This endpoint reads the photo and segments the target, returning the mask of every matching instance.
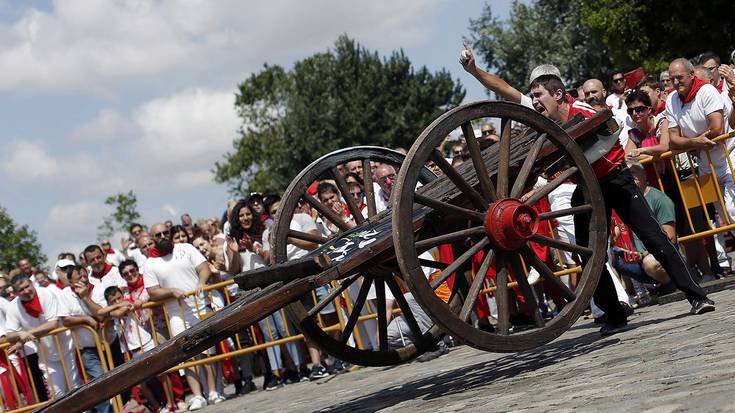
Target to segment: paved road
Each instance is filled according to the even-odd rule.
[[[202,412],[255,412],[314,411],[318,412],[477,411],[491,412],[522,411],[586,411],[655,412],[701,411],[735,411],[735,291],[728,290],[710,295],[717,303],[717,312],[699,316],[690,316],[688,303],[684,301],[641,309],[631,319],[632,330],[607,338],[600,338],[597,325],[582,319],[572,329],[550,344],[532,351],[514,354],[491,354],[462,346],[454,348],[449,354],[427,363],[415,363],[389,368],[366,368],[314,382],[294,384],[271,392],[260,391],[208,408]]]

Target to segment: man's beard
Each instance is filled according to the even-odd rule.
[[[164,238],[165,239],[160,239],[155,241],[155,246],[157,250],[164,254],[168,254],[168,253],[172,252],[174,245],[172,241]]]
[[[590,105],[591,106],[602,106],[602,101],[596,96],[592,96],[586,99],[586,103]]]

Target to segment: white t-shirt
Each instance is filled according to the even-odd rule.
[[[311,231],[317,231],[317,225],[311,217],[310,215],[302,213],[298,213],[293,215],[289,228],[293,230],[307,233]],[[307,250],[303,249],[291,244],[287,244],[287,260],[291,260],[305,256],[310,252]]]
[[[61,307],[67,316],[92,316],[91,312],[82,299],[70,288],[64,288],[59,295]],[[83,327],[75,328],[78,346],[79,348],[96,347],[96,342],[94,337],[88,327]]]
[[[196,268],[201,264],[206,262],[206,258],[193,245],[186,243],[174,244],[172,253],[164,257],[149,257],[143,270],[145,287],[149,288],[159,286],[163,288],[177,288],[187,293],[196,290],[200,281]],[[197,313],[204,312],[207,304],[206,295],[202,293],[194,299],[194,296],[187,296],[183,301],[187,303],[189,308]],[[178,300],[168,300],[166,304],[166,310],[171,314],[179,314]]]
[[[132,248],[128,248],[127,253],[128,258],[134,260],[138,266],[139,268],[143,268],[146,260],[147,260],[147,257],[143,254],[139,248],[134,248],[130,247]]]
[[[102,307],[106,307],[107,303],[104,296],[104,292],[108,287],[115,286],[121,288],[126,287],[127,284],[120,274],[118,268],[113,266],[108,273],[100,278],[93,276],[91,267],[88,268],[89,275],[88,279],[90,284],[94,286],[91,293],[91,300]]]
[[[0,297],[0,337],[4,336],[7,334],[5,328],[6,323],[6,319],[5,314],[6,314],[7,308],[10,302],[6,299],[4,297]]]
[[[620,98],[621,94],[613,93],[607,97],[605,101],[606,105],[611,108],[616,118],[621,117],[619,118],[624,118],[625,115],[627,115],[627,106],[623,98],[622,101]]]
[[[113,248],[111,253],[107,253],[106,257],[106,261],[112,265],[116,267],[119,266],[120,263],[125,260],[125,256],[118,250]]]
[[[666,103],[665,115],[669,123],[669,129],[679,127],[681,137],[697,137],[708,130],[707,115],[717,111],[724,112],[724,104],[720,94],[714,86],[706,83],[697,93],[692,101],[684,105],[676,92],[669,94]],[[709,151],[718,177],[729,174],[730,172],[722,146],[718,145]],[[709,164],[706,151],[702,150],[698,153],[700,174],[706,174],[710,172]]]
[[[67,315],[61,305],[57,296],[53,293],[45,288],[35,288],[43,312],[36,318],[28,314],[21,302],[18,296],[9,304],[6,315],[6,330],[9,332],[18,332],[22,330],[27,331],[36,328],[49,321],[55,321],[60,319]],[[48,360],[57,361],[61,359],[53,336],[43,336],[40,340]],[[69,331],[58,334],[61,349],[64,353],[73,351],[73,344],[69,338]]]
[[[376,207],[376,212],[379,213],[387,209],[391,206],[390,197],[378,184],[374,184]]]
[[[571,200],[573,193],[577,185],[567,181],[560,185],[547,196],[550,204],[551,211],[556,211],[564,209],[571,208]],[[574,224],[573,215],[567,215],[555,218],[560,224],[573,227]],[[534,189],[543,187],[549,182],[544,177],[538,177]]]
[[[122,338],[121,341],[123,351],[128,351],[133,352],[142,348],[143,351],[147,351],[155,347],[150,331],[150,320],[138,310],[129,312],[123,317],[116,319],[115,325],[118,332]]]

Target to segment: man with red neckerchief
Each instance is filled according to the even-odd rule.
[[[612,208],[638,236],[646,247],[664,267],[677,287],[683,291],[692,305],[691,313],[700,314],[715,310],[714,304],[694,281],[680,253],[660,229],[625,163],[625,155],[616,133],[608,137],[598,136],[598,140],[592,147],[585,150],[585,156],[591,163],[592,168],[600,182],[609,227]],[[471,74],[486,87],[507,100],[532,108],[560,124],[572,118],[575,114],[580,113],[587,119],[596,112],[589,105],[575,100],[566,93],[559,70],[551,65],[541,65],[533,70],[530,77],[530,97],[524,95],[499,77],[477,68],[469,45],[465,44],[465,50],[460,61],[466,71]],[[618,300],[610,272],[604,267],[594,296],[595,302],[607,315],[607,321],[600,331],[601,335],[605,336],[624,331],[627,327],[627,313]],[[574,218],[576,242],[580,245],[588,245],[589,214],[576,214]],[[577,188],[572,197],[572,206],[582,205],[583,201],[581,189]]]
[[[58,346],[55,337],[46,335],[51,331],[62,326],[61,319],[67,315],[60,304],[58,296],[45,288],[36,288],[27,274],[19,274],[12,279],[11,283],[17,295],[7,308],[5,329],[9,332],[8,337],[9,342],[15,343],[11,350],[16,351],[24,347],[24,343],[34,342],[40,342],[38,363],[46,382],[49,395],[53,398],[60,397],[82,384],[74,358],[73,342],[69,331],[57,334]]]

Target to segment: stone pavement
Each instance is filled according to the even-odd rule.
[[[710,295],[717,303],[717,312],[690,317],[688,303],[683,301],[640,309],[630,318],[631,330],[606,338],[600,338],[597,325],[588,320],[580,320],[572,329],[553,342],[534,350],[513,354],[487,353],[464,346],[455,347],[449,354],[427,363],[414,363],[390,368],[366,368],[314,382],[293,384],[270,392],[260,391],[207,408],[203,412],[265,412],[308,411],[324,412],[463,411],[502,412],[511,411],[574,411],[587,412],[608,411],[631,412],[735,411],[735,291],[727,290]]]

